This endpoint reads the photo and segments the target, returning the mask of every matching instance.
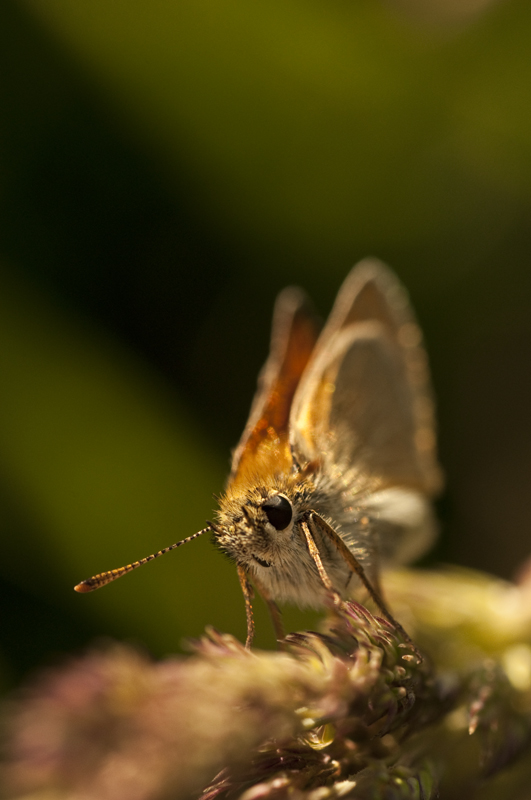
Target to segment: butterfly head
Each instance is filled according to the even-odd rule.
[[[304,511],[304,491],[286,481],[285,485],[257,485],[235,494],[228,492],[220,501],[220,508],[214,530],[214,538],[218,547],[241,566],[252,567],[257,565],[266,568],[282,559],[282,552],[292,540],[296,523]]]

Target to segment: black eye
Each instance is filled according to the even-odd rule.
[[[292,519],[293,514],[291,504],[288,499],[280,495],[276,495],[263,503],[262,507],[265,512],[269,522],[278,531],[283,530],[288,527]]]

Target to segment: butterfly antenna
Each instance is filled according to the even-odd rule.
[[[212,526],[208,525],[209,526],[180,541],[173,544],[155,553],[123,567],[100,573],[88,579],[83,581],[74,587],[75,591],[82,593],[86,593],[98,589],[156,558],[169,552],[184,544],[188,543],[197,538],[201,535],[212,530]]]

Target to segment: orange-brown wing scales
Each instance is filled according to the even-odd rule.
[[[252,405],[249,421],[233,457],[232,471],[229,483],[233,486],[246,480],[248,476],[257,472],[287,469],[291,463],[291,457],[288,436],[288,428],[292,401],[302,374],[310,358],[318,336],[318,326],[304,293],[297,289],[289,288],[281,293],[276,303],[274,315],[270,354],[260,376],[258,389]]]

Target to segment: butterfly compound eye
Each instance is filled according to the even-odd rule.
[[[288,527],[292,519],[293,513],[291,504],[288,499],[280,495],[275,495],[263,503],[262,507],[265,512],[269,522],[278,531],[283,530]]]

